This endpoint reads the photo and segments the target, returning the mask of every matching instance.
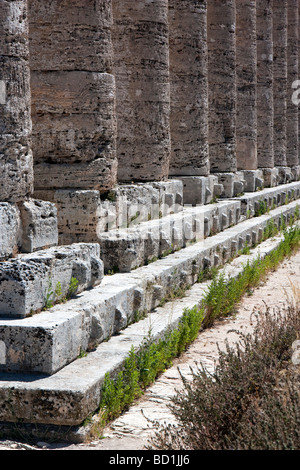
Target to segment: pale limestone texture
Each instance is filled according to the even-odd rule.
[[[52,246],[56,246],[58,243],[57,212],[55,205],[50,202],[31,199],[19,204],[22,226],[22,230],[21,251],[29,253],[34,251]]]
[[[230,0],[225,2],[222,0],[216,0],[213,2],[208,2],[208,14],[207,18],[208,40],[208,73],[209,95],[209,144],[210,166],[212,173],[221,172],[236,172],[236,77],[235,58],[236,52],[235,21],[236,9],[235,0]]]
[[[299,78],[298,71],[299,60],[298,59],[298,45],[299,33],[298,29],[299,21],[299,11],[298,13],[299,6],[297,0],[288,0],[287,25],[287,103],[287,156],[286,154],[287,165],[292,167],[299,165],[298,145],[299,145],[298,127],[299,113],[298,107],[292,102],[293,84]]]
[[[31,130],[30,107],[30,80],[27,15],[27,3],[20,0],[10,1],[0,0],[0,81],[2,85],[2,97],[0,107],[0,163],[1,167],[0,176],[0,201],[6,201],[17,202],[30,194],[33,188],[32,154],[30,144]]]
[[[21,225],[21,220],[19,211],[17,205],[15,204],[0,202],[0,261],[2,261],[13,256],[18,252],[20,244],[22,230]]]
[[[257,21],[257,132],[258,168],[274,168],[274,163],[273,126],[274,121],[273,112],[273,42],[272,37],[273,27],[272,4],[271,0],[257,0],[257,13],[256,17]]]
[[[207,65],[207,1],[169,0],[169,43],[170,65],[170,97],[171,105],[170,120],[171,142],[170,175],[196,175],[205,176],[209,175],[208,134],[208,88]]]
[[[14,260],[1,263],[0,268],[0,317],[18,317],[22,318],[47,306],[47,302],[54,302],[65,297],[69,291],[72,277],[76,279],[78,283],[74,293],[80,292],[101,282],[103,275],[103,264],[99,257],[100,249],[98,244],[74,244],[66,247],[55,247],[39,251],[34,254],[20,255]],[[61,289],[60,295],[56,292],[59,285]]]
[[[170,152],[170,130],[169,123],[170,101],[169,70],[168,29],[168,0],[155,0],[151,1],[143,0],[125,0],[121,2],[117,0],[112,0],[114,21],[113,30],[114,59],[113,70],[116,81],[116,107],[118,132],[117,137],[118,179],[123,182],[164,180],[168,176]]]
[[[236,111],[237,115],[236,120],[236,148],[237,168],[241,170],[257,170],[257,132],[256,89],[257,58],[256,41],[256,0],[249,0],[247,1],[238,1],[236,5],[236,75],[237,98]]]
[[[286,137],[287,113],[287,0],[273,0],[273,6],[272,10],[273,14],[273,92],[274,114],[274,162],[275,166],[287,166],[286,159],[287,142]]]
[[[114,77],[111,73],[112,61],[112,46],[110,33],[112,21],[110,2],[78,1],[71,3],[67,1],[53,1],[49,8],[49,2],[29,0],[30,26],[31,80],[33,133],[33,149],[35,160],[35,188],[50,189],[72,188],[91,189],[110,189],[116,182],[117,167],[115,148],[116,131],[115,108],[115,84]]]

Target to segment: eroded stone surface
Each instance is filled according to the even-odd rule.
[[[4,260],[14,255],[18,252],[20,244],[22,230],[21,225],[20,213],[16,204],[7,203],[1,202],[0,205],[0,261]]]
[[[169,117],[170,107],[169,92],[168,17],[168,0],[154,0],[150,2],[146,0],[126,0],[120,1],[112,0],[114,24],[113,28],[114,62],[113,69],[116,80],[116,108],[118,128],[117,143],[118,169],[118,180],[124,182],[165,180],[168,176],[170,149],[170,138]]]
[[[15,259],[0,264],[0,282],[1,286],[0,303],[0,316],[19,317],[24,317],[68,295],[72,278],[76,278],[78,283],[75,292],[79,292],[101,282],[103,275],[103,265],[99,257],[100,249],[98,244],[75,244],[65,247],[55,247],[39,251],[34,254],[20,255]]]
[[[170,100],[171,104],[170,121],[171,142],[170,175],[194,175],[207,176],[209,172],[208,129],[208,97],[207,56],[207,2],[192,2],[188,0],[170,0],[169,5],[169,43],[170,65]]]
[[[78,1],[71,5],[68,1],[52,2],[50,8],[48,2],[31,0],[29,4],[30,24],[31,78],[33,135],[33,149],[35,156],[35,187],[45,189],[79,188],[84,189],[109,189],[116,183],[117,167],[115,143],[116,135],[115,102],[115,80],[111,73],[112,57],[111,28],[111,2]]]
[[[19,204],[20,213],[22,222],[22,232],[21,251],[29,253],[41,249],[50,247],[58,244],[57,213],[55,205],[50,202],[32,199]]]
[[[207,30],[208,38],[208,73],[209,95],[209,142],[210,170],[212,173],[223,172],[236,172],[236,73],[235,62],[236,48],[235,25],[235,0],[230,0],[225,2],[222,0],[216,0],[213,2],[208,2]]]
[[[273,74],[272,70],[273,62],[273,28],[272,3],[268,0],[259,0],[256,2],[257,52],[257,133],[258,168],[273,168],[274,166],[273,126],[274,122],[273,107]]]
[[[31,142],[30,91],[30,79],[28,33],[27,3],[19,0],[9,1],[1,0],[0,7],[0,79],[2,91],[0,109],[0,163],[1,167],[0,176],[0,201],[18,202],[31,193],[33,189],[33,180]]]
[[[236,123],[237,127],[236,132],[236,137],[237,141],[236,148],[237,168],[240,170],[257,170],[257,148],[256,144],[257,136],[256,105],[256,84],[257,62],[256,35],[256,0],[251,0],[246,2],[236,2],[236,73],[237,101],[236,110],[237,114]]]

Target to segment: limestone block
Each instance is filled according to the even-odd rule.
[[[195,176],[186,176],[180,177],[183,184],[183,195],[184,205],[197,205],[208,204],[214,199],[216,186],[218,183],[218,179],[216,175],[211,175],[207,177]]]
[[[8,258],[16,255],[19,249],[21,236],[21,223],[20,214],[16,204],[5,203],[3,201],[0,205],[0,262]]]
[[[81,350],[85,350],[88,344],[87,339],[89,330],[86,317],[83,312],[70,311],[67,307],[65,311],[55,315],[55,319],[47,312],[42,312],[38,315],[34,315],[28,318],[14,319],[10,318],[8,323],[0,319],[0,342],[4,348],[3,358],[0,364],[0,369],[11,373],[20,372],[40,373],[50,375],[58,371],[64,366],[74,360],[79,355]]]
[[[22,223],[22,232],[21,251],[29,253],[37,250],[54,246],[58,244],[57,212],[57,210],[54,204],[49,202],[31,199],[19,204]]]
[[[263,173],[261,170],[244,170],[242,171],[245,183],[245,191],[248,192],[253,192],[257,190],[258,189],[262,189],[264,184]]]
[[[238,172],[234,173],[215,173],[215,174],[218,178],[218,182],[223,185],[223,190],[222,197],[232,197],[236,196],[241,193],[244,192],[245,188],[245,183],[244,176],[242,172]]]
[[[35,197],[54,202],[58,209],[58,219],[59,243],[66,244],[81,242],[97,242],[99,234],[114,229],[132,227],[142,222],[159,218],[163,216],[181,211],[183,201],[182,184],[181,180],[171,180],[164,182],[128,184],[121,184],[106,192],[101,192],[94,190],[35,190]]]
[[[115,85],[112,74],[80,71],[60,72],[62,71],[47,73],[35,73],[32,77],[31,81],[33,100],[32,108],[33,130],[33,147],[35,155],[35,188],[40,189],[62,189],[66,188],[97,189],[110,189],[116,182],[117,163],[115,153],[115,143],[116,123],[114,115],[114,104]]]
[[[98,226],[102,219],[100,191],[92,190],[41,190],[35,192],[35,196],[44,200],[52,201],[57,208],[57,219],[59,238],[59,243],[66,245],[73,243],[83,242],[88,243],[96,242],[97,238]]]
[[[279,183],[279,173],[278,168],[261,168],[262,172],[263,172],[264,186],[265,188],[277,186]]]
[[[17,317],[24,317],[46,306],[47,300],[53,302],[59,298],[67,295],[70,288],[71,277],[77,278],[78,284],[76,292],[80,292],[101,282],[103,275],[103,264],[99,257],[100,253],[99,244],[75,244],[64,247],[54,247],[31,254],[19,255],[16,259],[2,263],[0,267],[0,316]],[[56,292],[59,286],[62,292]]]
[[[127,229],[119,229],[106,232],[99,235],[99,241],[101,248],[101,258],[106,272],[129,272],[150,262],[154,261],[158,258],[162,258],[171,253],[187,246],[203,239],[208,236],[239,222],[239,214],[240,202],[231,201],[229,202],[221,202],[215,206],[186,207],[183,211],[157,220],[153,220],[139,224],[138,226]]]
[[[112,20],[111,1],[78,0],[71,2],[64,0],[54,0],[50,2],[42,0],[28,0],[29,6],[31,65],[32,71],[63,70],[88,70],[98,72],[108,71],[112,65],[112,44],[110,40]]]

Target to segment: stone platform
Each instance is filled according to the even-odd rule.
[[[96,409],[99,403],[101,388],[106,372],[115,373],[120,369],[131,346],[138,348],[149,331],[157,338],[161,336],[167,327],[175,327],[181,316],[186,302],[191,306],[199,302],[205,285],[197,283],[199,274],[205,269],[226,264],[245,247],[259,244],[255,250],[263,255],[265,247],[272,246],[271,240],[261,243],[264,230],[270,222],[280,225],[288,222],[299,210],[297,196],[299,182],[288,188],[271,188],[249,195],[245,194],[233,200],[225,200],[206,206],[206,215],[211,218],[208,224],[212,224],[216,208],[232,207],[239,216],[230,227],[228,223],[215,233],[207,232],[206,236],[150,263],[129,272],[104,276],[100,285],[84,290],[71,300],[26,318],[1,318],[0,323],[0,393],[2,404],[0,421],[32,423],[59,426],[79,426],[86,417]],[[274,204],[263,214],[255,217],[248,212],[248,219],[243,213],[241,198],[249,209],[251,203],[263,201],[268,195],[273,202],[275,197],[279,206],[274,208]],[[187,292],[183,300],[168,302],[174,292],[179,289]],[[196,208],[184,208],[179,214],[184,217],[185,212]],[[283,189],[290,199],[283,197]]]

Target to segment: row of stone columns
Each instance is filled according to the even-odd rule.
[[[298,128],[298,108],[291,100],[293,83],[298,77],[299,8],[297,0],[129,0],[77,0],[73,3],[66,0],[28,0],[28,14],[25,0],[0,0],[0,156],[1,160],[0,201],[22,199],[32,192],[33,152],[35,189],[110,189],[118,182],[163,180],[172,177],[235,173],[241,170],[253,171],[260,169],[267,173],[275,167],[299,167]]]

